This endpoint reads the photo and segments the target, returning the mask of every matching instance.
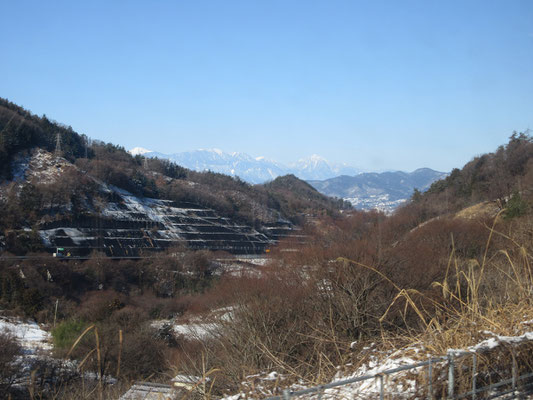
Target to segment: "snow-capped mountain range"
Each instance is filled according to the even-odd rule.
[[[356,175],[362,171],[349,165],[331,163],[317,154],[305,159],[301,159],[294,163],[287,165],[261,157],[253,157],[244,153],[226,153],[217,149],[203,149],[171,154],[166,154],[137,147],[129,151],[133,155],[142,155],[146,157],[156,157],[170,160],[184,167],[198,171],[204,171],[208,170],[238,177],[250,183],[256,184],[265,182],[287,174],[293,174],[303,180],[322,180],[331,178],[341,175]]]

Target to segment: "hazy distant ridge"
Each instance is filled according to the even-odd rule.
[[[447,173],[437,171],[427,168],[421,168],[409,173],[407,172],[397,171],[378,173],[362,173],[355,176],[341,176],[325,180],[307,180],[311,185],[320,192],[326,195],[345,199],[353,204],[356,208],[365,209],[370,209],[377,208],[386,211],[391,211],[409,199],[412,195],[415,188],[421,191],[427,190],[431,184],[437,180],[445,178]]]

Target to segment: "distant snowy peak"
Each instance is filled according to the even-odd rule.
[[[309,180],[322,180],[332,178],[341,175],[356,175],[360,173],[360,169],[345,164],[331,163],[321,156],[315,154],[307,158],[298,160],[298,162],[290,165],[292,170],[295,175],[302,179]]]
[[[308,170],[314,170],[318,168],[321,169],[331,169],[331,167],[327,160],[315,154],[308,158],[298,160],[293,166],[298,169],[307,171]]]
[[[213,153],[217,155],[222,156],[224,155],[224,152],[222,150],[215,148],[211,149],[201,149],[197,150],[198,152]]]
[[[302,179],[328,179],[342,174],[349,175],[354,175],[361,172],[357,169],[343,164],[332,164],[319,155],[313,155],[288,166],[268,159],[263,156],[253,157],[245,153],[236,152],[226,153],[219,149],[202,149],[172,154],[166,154],[147,150],[139,147],[129,151],[133,156],[138,154],[150,157],[155,157],[167,159],[187,168],[197,171],[211,171],[239,177],[247,182],[255,184],[265,182],[287,174],[293,174]]]
[[[313,154],[313,155],[307,158],[302,159],[298,160],[298,163],[300,163],[308,165],[316,165],[320,163],[328,163],[326,159],[316,154]]]
[[[134,156],[139,155],[143,155],[147,153],[152,153],[152,151],[141,147],[135,147],[129,151],[130,154]]]

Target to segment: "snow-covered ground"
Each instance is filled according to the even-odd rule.
[[[218,329],[218,325],[215,323],[192,323],[190,324],[177,324],[173,326],[173,331],[178,335],[182,335],[189,338],[199,340],[207,338],[213,335]]]
[[[45,330],[35,322],[29,321],[24,321],[19,318],[0,316],[0,333],[5,332],[13,336],[22,347],[22,353],[14,362],[18,369],[18,375],[15,381],[14,387],[18,388],[22,393],[27,393],[27,386],[29,382],[29,375],[39,370],[38,374],[45,374],[39,377],[49,383],[49,380],[53,380],[70,379],[79,374],[77,361],[54,358],[52,354],[51,334]],[[82,374],[86,380],[97,380],[98,376],[94,372],[86,371]],[[110,376],[103,376],[104,383],[115,384],[116,379]],[[53,375],[46,375],[47,370],[42,368],[43,364],[51,369],[47,372],[53,371]]]
[[[48,332],[44,330],[35,322],[23,321],[19,319],[0,316],[0,332],[7,332],[14,336],[22,347],[25,354],[34,354],[42,352],[49,352],[52,348],[50,341],[51,340],[51,336]]]
[[[158,320],[151,323],[152,327],[160,330],[169,325],[174,335],[179,336],[183,336],[190,340],[202,340],[211,337],[214,333],[218,331],[219,327],[216,322],[204,322],[200,319],[195,319],[188,322],[178,322],[166,319],[168,320]]]
[[[39,148],[30,155],[18,155],[14,160],[12,164],[12,168],[14,180],[19,181],[24,181],[24,180],[42,183],[49,183],[54,182],[69,168],[77,169],[77,167],[70,163],[66,159],[57,156]]]
[[[251,264],[259,266],[264,266],[268,264],[271,260],[270,258],[266,257],[253,257],[243,258],[239,257],[235,259],[238,261],[245,262]]]
[[[157,329],[162,329],[165,325],[169,325],[175,335],[184,337],[191,340],[199,340],[201,341],[217,335],[220,331],[222,322],[230,320],[234,311],[234,307],[225,307],[211,311],[207,316],[194,316],[187,320],[168,320],[158,320],[151,323],[151,326]]]
[[[394,351],[380,352],[372,345],[362,349],[361,355],[367,359],[354,371],[350,364],[339,368],[339,372],[332,378],[330,384],[363,377],[369,378],[356,382],[323,390],[320,396],[316,393],[296,396],[300,399],[344,400],[353,399],[379,399],[381,382],[380,376],[383,376],[383,383],[384,391],[390,398],[401,399],[417,398],[422,386],[427,383],[427,366],[393,372],[395,369],[429,360],[429,356],[422,345],[410,347]],[[282,383],[288,377],[273,371],[246,377],[240,393],[225,396],[224,400],[235,400],[280,395],[285,388],[293,392],[309,388],[314,385],[305,385],[302,381],[289,385]],[[533,332],[529,331],[517,336],[502,336],[483,330],[483,334],[490,337],[472,346],[462,349],[449,349],[447,353],[452,354],[456,357],[469,356],[475,353],[480,354],[494,349],[500,346],[504,348],[533,340]],[[434,366],[447,367],[447,361],[445,357],[436,357]],[[447,376],[447,369],[445,373],[439,377],[444,383]],[[522,323],[532,325],[533,321]],[[491,395],[497,394],[492,388]],[[509,371],[501,376],[510,375]]]
[[[257,277],[261,276],[262,272],[260,267],[267,265],[270,259],[264,258],[260,258],[256,259],[250,258],[237,258],[232,260],[224,260],[220,263],[218,268],[214,272],[215,275],[225,275],[241,277],[242,276]]]
[[[266,236],[248,227],[235,224],[226,218],[220,217],[214,210],[173,206],[171,201],[141,197],[136,196],[124,190],[114,186],[100,183],[101,190],[118,195],[120,201],[108,201],[100,212],[101,216],[117,221],[142,222],[155,229],[145,229],[144,233],[147,240],[155,240],[159,242],[168,241],[179,243],[186,240],[191,244],[195,242],[201,247],[222,236],[228,237],[229,246],[235,242],[250,243],[250,247],[255,243],[259,243],[265,246],[271,242]],[[91,247],[97,233],[94,228],[71,228],[67,225],[38,231],[46,246],[53,247],[58,237],[71,240],[76,246],[85,247]],[[128,240],[138,240],[127,235],[132,231],[139,232],[139,228],[135,226],[131,229],[106,229],[107,237],[122,241],[123,246],[129,247]]]
[[[379,376],[382,372],[419,362],[414,358],[404,355],[403,351],[397,351],[385,356],[369,347],[365,350],[372,353],[368,360],[352,373],[348,373],[340,371],[333,378],[330,383],[366,376],[375,376],[377,377],[346,385],[324,390],[321,395],[321,399],[333,400],[337,399],[342,400],[377,398],[380,392],[380,383]],[[249,376],[243,384],[244,387],[248,386],[248,381],[253,382],[253,389],[247,393],[242,392],[238,394],[224,397],[225,400],[239,400],[256,396],[258,390],[262,398],[273,394],[270,390],[275,380],[278,387],[284,387],[283,382],[286,377],[274,371],[274,372]],[[411,371],[402,371],[389,376],[384,382],[385,392],[397,398],[407,398],[416,392],[416,375]],[[301,381],[287,387],[292,391],[297,391],[309,388]],[[313,399],[316,394],[298,397],[304,399]],[[418,353],[419,349],[409,348],[410,352]],[[350,368],[350,365],[344,367]]]

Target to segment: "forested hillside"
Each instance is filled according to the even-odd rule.
[[[41,118],[5,99],[0,98],[0,178],[9,179],[13,176],[10,167],[10,163],[18,152],[36,147],[40,147],[52,153],[56,147],[56,139],[58,132],[61,136],[61,144],[62,156],[72,162],[81,157],[93,157],[92,151],[86,154],[88,138],[73,131],[71,127],[63,125],[49,119],[44,114]]]
[[[446,179],[435,182],[425,193],[415,192],[412,198],[412,203],[405,208],[402,213],[412,212],[418,214],[421,221],[438,216],[456,212],[466,207],[485,201],[495,201],[500,209],[511,207],[509,212],[517,213],[516,207],[521,208],[524,213],[527,201],[531,201],[533,185],[533,141],[528,132],[520,133],[515,132],[509,139],[508,143],[499,147],[495,152],[478,156],[468,163],[461,169],[455,168]]]

